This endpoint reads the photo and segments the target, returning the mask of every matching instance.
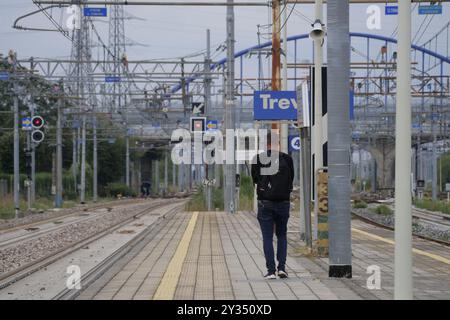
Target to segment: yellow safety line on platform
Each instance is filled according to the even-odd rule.
[[[178,281],[181,274],[183,264],[187,254],[189,246],[193,233],[197,220],[199,212],[194,212],[190,220],[182,238],[179,243],[175,253],[172,258],[169,264],[157,290],[153,297],[153,300],[171,300],[173,299]]]
[[[434,254],[418,249],[412,248],[413,253],[431,258],[446,264],[450,265],[450,259],[445,258],[441,256]],[[395,241],[391,240],[392,239],[387,239],[380,236],[369,233],[352,227],[352,231],[356,232],[371,238],[393,245],[395,245]]]

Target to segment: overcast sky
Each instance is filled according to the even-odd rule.
[[[125,9],[130,15],[146,20],[126,20],[126,31],[127,37],[139,43],[145,44],[146,47],[135,46],[128,48],[129,59],[143,59],[169,57],[180,57],[205,48],[205,32],[207,28],[211,29],[212,44],[216,45],[225,39],[225,7],[182,7],[130,6]],[[20,58],[37,57],[57,58],[70,56],[70,42],[65,38],[57,33],[26,31],[18,31],[11,28],[15,19],[36,9],[31,0],[0,0],[0,52],[5,53],[12,48],[16,50]],[[236,50],[242,49],[257,43],[257,24],[264,25],[268,23],[268,9],[256,7],[237,7],[235,11],[236,17]],[[367,15],[366,10],[369,5],[352,5],[351,12],[351,31],[365,32],[390,36],[396,27],[396,16],[384,16],[384,4],[381,3],[382,17],[381,30],[368,30],[366,26]],[[313,5],[296,5],[295,10],[289,20],[288,35],[307,33],[309,29],[309,20],[313,20]],[[435,16],[420,40],[420,44],[427,40],[450,20],[450,4],[444,4],[444,14]],[[22,21],[21,26],[51,26],[44,15],[40,14]],[[426,16],[419,16],[416,9],[413,14],[413,36]],[[104,35],[104,41],[107,41],[107,19],[103,18],[97,25]],[[64,22],[67,17],[65,13],[61,15],[61,11],[57,10],[53,12],[55,20]],[[445,49],[443,42],[440,51]],[[306,16],[302,17],[298,12]],[[427,20],[422,28],[427,24]]]

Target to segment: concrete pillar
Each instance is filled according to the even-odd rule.
[[[155,194],[158,196],[160,196],[160,185],[159,168],[159,160],[156,160],[154,161],[155,165]]]
[[[373,145],[368,147],[368,151],[370,152],[372,156],[375,160],[377,165],[377,176],[379,183],[380,188],[394,188],[394,175],[395,153],[395,145],[394,141],[379,140]]]
[[[184,178],[184,164],[179,164],[178,167],[178,192],[180,192],[184,191],[184,183],[185,179]]]
[[[177,178],[176,180],[177,174],[177,168],[175,164],[172,164],[172,186],[175,187],[177,182]]]

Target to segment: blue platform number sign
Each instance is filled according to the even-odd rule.
[[[352,90],[350,90],[349,95],[349,112],[350,120],[355,120],[354,105],[354,91]]]
[[[85,7],[87,8],[84,8],[84,16],[89,17],[106,17],[107,15],[107,8]]]
[[[296,152],[300,151],[301,144],[300,141],[300,137],[298,136],[289,136],[288,139],[289,143],[288,141],[289,152]]]
[[[419,15],[436,14],[442,14],[442,5],[419,5],[418,9]]]
[[[9,73],[7,72],[0,72],[0,81],[5,81],[9,80]]]
[[[25,117],[23,118],[22,119],[22,130],[26,131],[30,131],[32,129],[32,125],[31,118],[29,117]]]
[[[218,129],[218,121],[216,120],[208,120],[206,124],[206,131],[213,131]]]
[[[254,120],[297,120],[297,107],[298,109],[296,91],[254,91]]]
[[[385,6],[385,15],[398,15],[398,6]]]
[[[121,78],[118,76],[106,76],[105,78],[105,82],[108,83],[116,83],[121,81]]]

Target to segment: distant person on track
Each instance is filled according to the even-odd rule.
[[[144,181],[141,185],[141,193],[143,198],[149,197],[150,195],[151,183],[148,181]]]
[[[252,162],[251,171],[253,182],[257,187],[258,208],[257,217],[260,225],[263,238],[263,245],[266,262],[267,272],[264,279],[276,279],[276,270],[278,273],[278,277],[283,278],[289,277],[285,269],[287,253],[287,224],[289,219],[290,203],[290,195],[293,189],[294,169],[292,157],[278,150],[278,144],[272,145],[272,136],[269,131],[267,138],[267,150],[261,153],[254,158]],[[278,265],[276,269],[273,242],[273,237],[274,231],[277,237],[277,256]]]

